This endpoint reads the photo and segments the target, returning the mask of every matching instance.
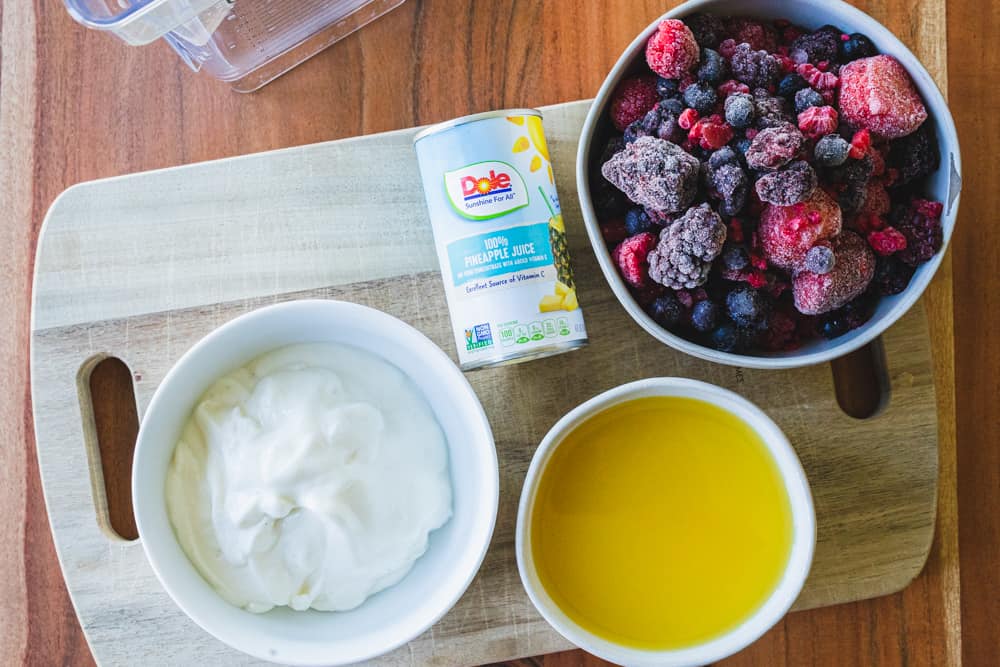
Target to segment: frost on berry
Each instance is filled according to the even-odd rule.
[[[699,160],[671,142],[652,137],[640,137],[615,155],[602,166],[602,173],[606,179],[622,191],[635,203],[656,211],[671,213],[684,210],[693,200],[696,194],[700,167]]]
[[[706,204],[691,208],[670,226],[662,231],[657,246],[648,256],[650,277],[656,282],[674,289],[689,289],[705,284],[713,261],[720,253],[726,238],[726,228],[721,218]]]
[[[851,231],[845,231],[830,241],[835,260],[832,270],[824,274],[819,274],[806,270],[800,271],[793,276],[793,293],[796,309],[803,314],[818,315],[840,308],[864,292],[873,278],[875,269],[875,257],[867,242]]]
[[[802,147],[805,139],[800,130],[789,122],[777,126],[763,129],[755,136],[746,154],[747,163],[751,168],[758,169],[774,170],[789,162],[798,154]]]
[[[927,111],[906,69],[894,57],[887,55],[879,55],[853,61],[840,69],[840,83],[839,107],[842,118],[855,127],[867,129],[876,134],[891,139],[903,137],[915,131],[927,118]]]

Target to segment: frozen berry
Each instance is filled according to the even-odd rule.
[[[753,91],[755,108],[757,116],[757,129],[763,129],[780,126],[795,121],[788,112],[786,100],[781,97],[771,95],[767,89],[758,88]]]
[[[725,147],[713,153],[705,167],[705,174],[707,185],[717,193],[722,200],[719,210],[724,215],[730,216],[735,215],[744,207],[747,199],[749,180],[742,167],[736,152],[731,148]]]
[[[735,326],[728,324],[723,324],[713,331],[710,335],[710,342],[716,349],[725,352],[736,352],[741,345],[741,337],[740,333]]]
[[[812,315],[822,314],[840,308],[864,292],[874,275],[875,257],[867,243],[858,235],[850,231],[845,231],[831,240],[835,261],[833,269],[826,274],[817,274],[807,270],[800,271],[793,276],[793,295],[796,308],[803,314]]]
[[[830,134],[821,138],[816,144],[814,151],[814,158],[821,165],[830,167],[842,165],[847,159],[850,148],[850,144],[843,138],[835,134]]]
[[[699,160],[671,142],[651,137],[642,137],[624,147],[602,166],[602,175],[621,190],[635,203],[657,211],[668,212],[678,212],[686,209],[696,195],[699,177],[700,165]]]
[[[710,331],[716,327],[720,316],[720,307],[712,301],[704,300],[695,304],[691,314],[691,321],[692,325],[696,330],[704,333]]]
[[[651,231],[654,225],[650,218],[642,207],[632,207],[627,211],[624,221],[625,228],[629,236]]]
[[[859,160],[870,154],[871,144],[871,136],[868,129],[861,129],[853,134],[850,143],[849,157]]]
[[[767,128],[759,132],[754,138],[749,149],[746,154],[747,162],[751,168],[773,170],[778,168],[790,161],[798,154],[804,142],[804,138],[799,129],[790,123],[786,123],[779,126]]]
[[[868,37],[860,33],[852,33],[847,40],[841,40],[839,51],[840,59],[844,62],[848,62],[877,55],[878,53],[877,49]]]
[[[736,48],[731,60],[731,67],[734,78],[752,87],[761,87],[765,88],[775,83],[781,70],[780,64],[774,56],[763,50],[754,50],[749,43],[740,43]]]
[[[873,250],[878,254],[883,256],[887,256],[906,249],[907,245],[907,238],[900,232],[889,225],[884,228],[872,231],[868,234],[867,239]]]
[[[712,84],[717,84],[723,81],[728,75],[728,64],[717,51],[709,48],[701,48],[701,63],[697,72],[697,76],[699,80]]]
[[[648,280],[648,262],[647,255],[656,246],[657,238],[653,233],[645,232],[625,239],[614,249],[612,256],[617,265],[622,276],[629,284],[635,287],[642,287]]]
[[[833,107],[827,106],[809,107],[798,115],[798,127],[806,137],[815,140],[835,132],[838,127],[838,113]]]
[[[901,261],[895,256],[878,256],[875,273],[871,287],[878,295],[888,296],[898,294],[904,291],[908,285],[915,270],[913,267]]]
[[[650,306],[649,310],[650,314],[657,323],[666,328],[672,327],[679,323],[684,316],[685,312],[685,308],[674,292],[670,291],[666,291],[663,295],[655,299]]]
[[[905,236],[907,243],[906,248],[895,255],[911,266],[916,266],[931,259],[943,245],[943,231],[940,218],[943,208],[942,203],[921,199],[915,199],[908,205],[895,205],[890,213],[890,223]]]
[[[733,130],[720,115],[714,114],[697,121],[690,131],[688,137],[690,142],[697,145],[706,150],[716,150],[726,145],[734,136]]]
[[[927,118],[927,111],[906,69],[893,56],[879,55],[853,61],[840,69],[841,87],[839,99],[840,112],[844,119],[853,126],[867,129],[881,136],[892,139],[902,137],[915,131]]]
[[[787,73],[779,82],[777,89],[778,94],[785,97],[793,97],[798,91],[808,87],[809,85],[805,79],[795,72]]]
[[[768,303],[766,297],[759,291],[747,285],[742,285],[729,292],[726,298],[727,314],[737,325],[745,327],[753,326],[766,316],[768,309]]]
[[[650,276],[654,281],[674,289],[688,289],[705,284],[713,260],[720,254],[726,235],[726,228],[721,219],[706,203],[689,209],[670,226],[662,230],[657,247],[648,254]]]
[[[692,32],[681,20],[667,19],[660,22],[657,30],[647,42],[646,57],[649,67],[659,76],[670,79],[679,79],[691,70],[699,61],[699,47]]]
[[[675,79],[670,79],[662,77],[657,77],[656,88],[657,92],[661,98],[670,98],[676,96],[679,92],[679,81]]]
[[[797,114],[810,107],[816,107],[825,105],[825,101],[822,95],[811,88],[805,88],[795,92],[795,107]]]
[[[724,247],[721,256],[721,260],[724,267],[730,271],[738,271],[747,267],[750,262],[749,254],[743,245],[735,243],[727,243]]]
[[[717,89],[718,94],[723,98],[739,93],[750,94],[750,87],[743,83],[732,79],[730,79],[719,85]]]
[[[832,339],[839,337],[850,330],[845,319],[837,316],[826,316],[820,323],[818,329],[823,338]]]
[[[818,183],[817,175],[811,166],[807,162],[800,160],[791,163],[783,170],[767,174],[758,179],[755,186],[758,196],[762,201],[779,206],[790,206],[808,199],[816,188]]]
[[[824,27],[814,32],[802,35],[792,43],[791,49],[804,51],[808,61],[817,64],[824,61],[831,61],[836,59],[840,45],[840,32],[836,28]]]
[[[737,44],[746,43],[756,50],[763,50],[769,52],[777,51],[777,32],[773,27],[760,21],[744,17],[736,17],[726,20],[726,27],[727,31]]]
[[[755,106],[754,101],[751,95],[743,93],[736,93],[726,98],[724,106],[725,112],[725,119],[732,127],[742,129],[752,125],[755,118]]]
[[[656,90],[656,79],[651,76],[644,75],[629,78],[622,82],[616,90],[612,100],[610,114],[612,122],[619,131],[623,131],[632,123],[642,118],[657,103],[659,96]]]
[[[601,232],[605,242],[609,247],[614,247],[629,235],[626,229],[624,219],[620,217],[615,217],[600,223]]]
[[[714,15],[709,13],[699,13],[688,16],[683,19],[684,22],[692,32],[698,44],[705,47],[716,48],[722,39],[725,31],[724,25],[721,19]]]
[[[916,132],[891,143],[888,158],[888,164],[899,172],[895,185],[907,185],[936,171],[940,164],[940,153],[933,125],[925,122]]]
[[[803,265],[803,269],[818,274],[825,274],[830,272],[835,265],[835,256],[831,248],[825,245],[816,245],[807,252]]]
[[[758,231],[760,245],[766,259],[775,266],[791,270],[801,267],[809,250],[814,246],[838,235],[842,228],[842,216],[840,208],[822,188],[816,188],[808,200],[791,206],[779,206],[769,205],[762,211]]]
[[[684,91],[684,101],[690,107],[695,109],[702,116],[710,114],[718,100],[715,89],[711,84],[704,81],[698,81],[688,86]]]
[[[832,181],[842,183],[842,188],[838,195],[838,203],[845,214],[852,214],[861,210],[865,203],[869,185],[874,169],[874,162],[870,155],[860,160],[851,160],[840,167],[828,170],[827,175]]]

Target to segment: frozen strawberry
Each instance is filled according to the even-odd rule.
[[[616,90],[611,103],[610,114],[612,122],[619,131],[624,131],[631,123],[644,117],[656,104],[659,99],[659,95],[656,88],[656,77],[649,75],[632,77],[622,82]]]
[[[816,188],[807,200],[790,206],[769,205],[763,210],[758,231],[761,248],[766,259],[775,266],[791,270],[801,268],[809,250],[814,246],[839,234],[842,228],[842,214],[839,205],[821,188]]]
[[[657,30],[647,42],[646,57],[648,65],[656,74],[668,79],[678,79],[688,72],[698,63],[700,55],[699,45],[690,29],[681,20],[667,19],[660,23]]]
[[[852,231],[845,231],[830,241],[836,261],[829,273],[819,274],[809,271],[800,271],[793,276],[793,293],[796,310],[807,315],[816,315],[836,310],[854,299],[865,291],[874,276],[875,268],[875,256],[866,241]]]
[[[649,232],[645,232],[625,239],[614,249],[612,256],[617,265],[622,276],[632,287],[641,287],[648,282],[648,265],[647,254],[657,246],[657,236]]]
[[[906,69],[894,57],[887,55],[879,55],[854,61],[841,68],[839,107],[842,118],[853,126],[866,129],[883,137],[894,139],[911,134],[927,119],[927,111]]]

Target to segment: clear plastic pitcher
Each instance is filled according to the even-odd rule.
[[[230,83],[238,91],[249,92],[257,89],[354,31],[401,4],[405,0],[64,0],[71,15],[79,22],[93,29],[110,31],[129,44],[142,45],[163,37],[193,70],[206,72],[217,78]]]

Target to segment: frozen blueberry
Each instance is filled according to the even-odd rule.
[[[795,95],[798,91],[809,87],[808,83],[803,77],[796,73],[792,72],[784,76],[779,82],[777,89],[777,93],[784,97],[789,97]]]
[[[667,98],[676,96],[679,91],[679,82],[675,79],[669,79],[662,77],[658,77],[656,85],[656,89],[661,98]]]
[[[850,35],[849,39],[840,43],[840,56],[842,61],[847,62],[873,56],[878,54],[876,47],[866,35],[859,33],[854,33]]]
[[[817,245],[810,249],[807,253],[805,258],[804,267],[807,270],[817,274],[827,274],[835,267],[835,255],[830,247],[822,245]]]
[[[650,309],[650,314],[657,323],[664,327],[668,328],[675,325],[680,321],[684,314],[684,306],[678,298],[672,291],[668,291],[653,302]]]
[[[731,291],[726,298],[727,311],[730,317],[737,325],[749,327],[762,320],[767,314],[767,302],[762,294],[748,285],[743,285]]]
[[[836,338],[847,332],[849,328],[848,324],[845,319],[841,317],[834,316],[824,318],[819,327],[819,331],[822,336],[828,339]]]
[[[714,84],[722,82],[728,76],[728,66],[724,58],[715,50],[708,48],[701,48],[701,63],[697,72],[697,76],[699,80]]]
[[[697,330],[701,332],[708,332],[715,328],[719,319],[721,309],[713,301],[705,300],[697,303],[693,308],[691,318],[692,326]]]
[[[713,330],[709,337],[713,347],[720,351],[727,352],[738,352],[742,346],[743,337],[737,327],[731,324],[726,323]]]
[[[724,107],[725,109],[725,119],[732,127],[740,129],[748,127],[753,124],[755,117],[755,104],[752,96],[745,93],[735,93],[726,98]]]
[[[684,100],[689,107],[693,108],[702,116],[709,114],[717,102],[717,93],[712,85],[704,81],[698,81],[688,86],[684,91]]]
[[[830,167],[839,166],[845,163],[848,158],[850,147],[849,142],[839,135],[833,134],[822,137],[817,143],[814,150],[814,157],[819,164]]]
[[[750,262],[749,254],[743,245],[732,243],[727,243],[724,247],[721,258],[726,269],[734,271],[738,271],[747,267]]]
[[[653,222],[642,207],[632,207],[627,212],[625,218],[625,226],[629,236],[633,236],[644,232],[649,231],[653,228]]]
[[[807,108],[817,106],[823,106],[826,104],[821,94],[811,88],[803,88],[795,93],[795,109],[797,114],[802,112]]]

